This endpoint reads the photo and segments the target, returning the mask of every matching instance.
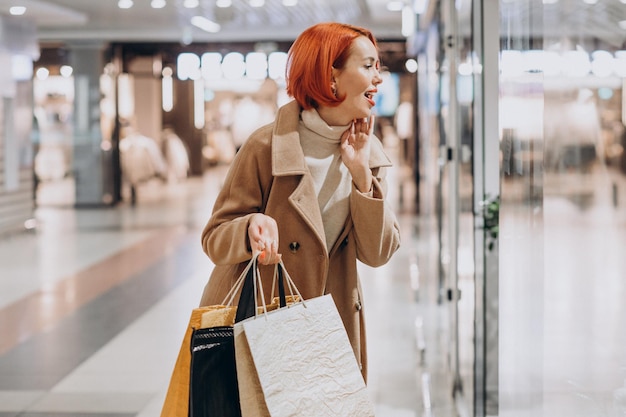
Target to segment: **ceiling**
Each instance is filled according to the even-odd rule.
[[[240,42],[291,41],[306,27],[321,21],[341,21],[369,27],[379,40],[402,41],[401,28],[401,11],[387,11],[388,0],[297,0],[297,6],[283,6],[283,0],[265,0],[264,7],[252,7],[249,0],[233,0],[230,8],[218,8],[215,0],[199,0],[199,6],[194,9],[184,7],[185,0],[166,0],[166,7],[154,10],[150,5],[151,0],[134,0],[134,6],[128,10],[117,7],[118,0],[0,0],[0,14],[7,15],[10,6],[18,4],[27,7],[27,13],[20,18],[33,20],[38,28],[38,37],[41,42],[72,41],[174,42],[189,44],[196,42]],[[499,0],[501,33],[518,38],[543,38],[550,44],[566,40],[578,44],[601,43],[617,49],[626,49],[626,0],[553,0],[533,1]],[[454,0],[459,10],[460,33],[469,35],[471,31],[471,0]],[[221,32],[209,33],[195,27],[190,22],[193,15],[201,15],[221,24]],[[432,6],[435,1],[421,0]]]
[[[500,8],[501,20],[501,32],[513,36],[518,35],[522,38],[530,32],[536,38],[544,38],[543,49],[551,49],[559,44],[568,43],[572,45],[578,44],[590,50],[599,47],[610,47],[618,49],[626,49],[626,0],[543,0],[543,2],[502,0]]]
[[[299,0],[296,6],[284,6],[281,0],[266,0],[263,7],[253,8],[247,0],[232,0],[232,6],[228,8],[215,7],[216,0],[200,0],[197,8],[192,9],[184,7],[183,0],[166,0],[165,8],[153,9],[150,5],[150,0],[134,0],[134,6],[129,9],[120,9],[117,5],[117,0],[0,0],[0,14],[8,15],[9,6],[18,5],[28,7],[24,17],[36,22],[39,39],[43,41],[57,41],[80,40],[180,42],[184,43],[203,42],[282,40],[292,40],[305,28],[317,22],[328,21],[340,21],[369,27],[379,39],[401,39],[401,12],[386,10],[387,0]],[[209,33],[190,25],[191,17],[200,14],[222,25],[219,33]]]

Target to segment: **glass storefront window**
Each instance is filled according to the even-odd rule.
[[[618,1],[590,2],[567,0],[539,3],[525,0],[501,1],[500,104],[502,205],[500,215],[500,416],[626,416],[624,405],[626,369],[626,318],[622,305],[626,295],[626,259],[623,255],[626,239],[624,232],[626,197],[626,138],[623,115],[623,77],[620,73],[620,50],[626,38],[617,21],[624,18],[624,5]]]

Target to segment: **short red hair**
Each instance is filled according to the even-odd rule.
[[[332,79],[332,68],[342,69],[348,58],[353,41],[360,36],[366,36],[377,48],[377,42],[370,30],[347,24],[330,22],[315,25],[302,32],[292,45],[288,53],[287,72],[286,76],[287,92],[292,97],[305,109],[316,108],[320,105],[332,107],[339,105],[344,99],[335,96],[331,87]]]

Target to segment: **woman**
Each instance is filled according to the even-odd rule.
[[[400,238],[396,217],[385,201],[384,168],[391,165],[378,139],[373,136],[374,117],[371,113],[377,86],[381,81],[376,40],[368,30],[340,23],[322,23],[305,30],[293,44],[288,54],[287,91],[295,100],[280,108],[273,123],[255,131],[239,151],[231,166],[223,187],[216,200],[212,215],[202,234],[203,249],[216,265],[202,297],[201,305],[220,304],[255,251],[262,251],[260,273],[270,279],[274,264],[281,259],[305,299],[331,293],[337,306],[364,377],[367,369],[361,290],[357,274],[357,260],[371,266],[379,266],[386,263],[399,246]]]

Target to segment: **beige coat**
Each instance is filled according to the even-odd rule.
[[[279,250],[287,270],[305,299],[328,293],[332,294],[364,376],[367,376],[367,365],[361,289],[357,273],[357,259],[367,265],[375,267],[385,264],[399,247],[400,241],[399,227],[394,213],[382,198],[386,190],[383,174],[384,168],[391,165],[378,140],[372,141],[370,163],[374,178],[374,198],[358,193],[354,187],[350,197],[350,214],[336,243],[328,252],[326,248],[323,224],[312,178],[307,168],[299,140],[298,128],[300,107],[294,100],[279,109],[275,122],[254,132],[235,158],[215,203],[212,215],[202,234],[202,243],[204,250],[216,265],[201,300],[202,306],[222,303],[226,294],[252,255],[247,242],[248,219],[252,214],[262,212],[276,220],[279,232]],[[273,267],[260,267],[265,282],[270,282]],[[265,285],[268,294],[272,285]]]

